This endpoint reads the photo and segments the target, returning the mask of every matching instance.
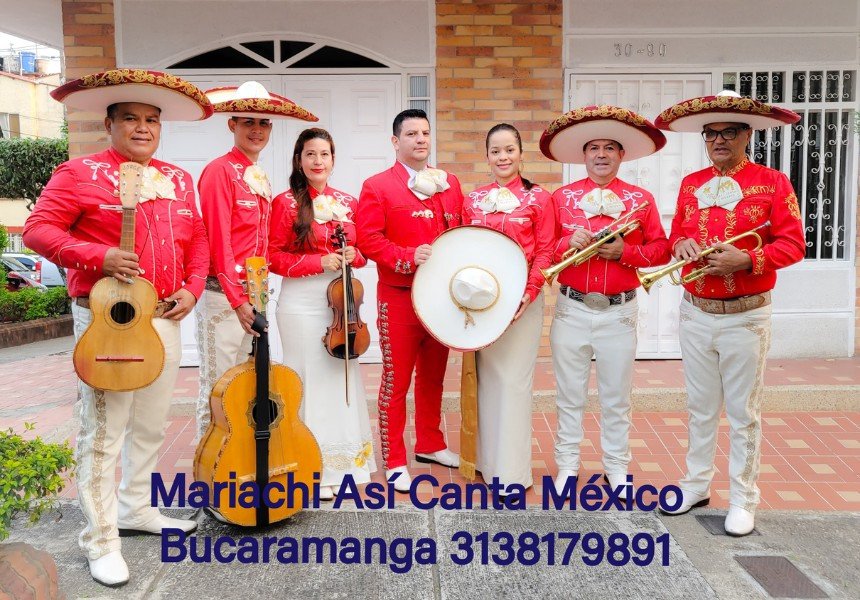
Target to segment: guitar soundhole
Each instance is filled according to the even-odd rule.
[[[270,417],[270,423],[274,423],[278,415],[278,406],[276,402],[270,399],[267,404],[268,404]],[[254,419],[254,423],[256,425],[259,406],[259,403],[255,403],[252,410],[252,418]]]
[[[127,302],[121,301],[116,303],[111,307],[110,314],[112,320],[116,323],[122,325],[130,323],[135,317],[136,311],[133,305]]]

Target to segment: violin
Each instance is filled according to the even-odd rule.
[[[327,290],[327,298],[329,307],[333,312],[332,324],[327,328],[323,341],[327,351],[333,358],[344,359],[348,355],[350,359],[355,359],[366,352],[370,343],[369,327],[360,318],[359,311],[364,292],[362,283],[352,277],[352,268],[344,259],[341,277],[331,281]],[[339,248],[346,248],[348,244],[342,225],[338,225],[332,238]]]
[[[216,493],[212,507],[228,522],[242,526],[263,526],[288,518],[303,508],[303,495],[295,484],[302,483],[310,490],[314,489],[317,475],[322,472],[321,450],[311,431],[300,419],[299,410],[302,397],[302,383],[297,373],[282,364],[270,363],[265,308],[268,298],[268,272],[264,257],[251,257],[246,260],[247,285],[249,298],[257,313],[253,327],[260,337],[255,337],[253,355],[249,361],[227,370],[215,385],[210,396],[211,422],[195,453],[194,474],[196,480],[205,482]],[[214,486],[233,482],[239,487],[248,482],[256,482],[256,490],[264,490],[267,485],[277,483],[287,496],[280,505],[270,507],[264,502],[257,502],[257,506],[229,505],[228,484],[217,490]]]

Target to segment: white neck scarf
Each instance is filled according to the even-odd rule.
[[[743,198],[743,193],[740,186],[737,181],[730,177],[715,176],[710,180],[697,189],[694,193],[698,200],[698,205],[699,209],[709,208],[716,206],[720,206],[729,211],[733,210],[736,206]]]
[[[625,206],[622,200],[611,190],[597,187],[586,194],[579,200],[578,207],[584,211],[587,218],[591,218],[600,215],[605,215],[615,218],[619,217],[625,210]]]
[[[255,164],[245,168],[243,176],[243,180],[255,194],[270,200],[272,195],[271,185],[266,173],[261,166]]]
[[[505,187],[494,188],[482,199],[477,203],[477,207],[485,213],[502,212],[508,214],[520,206],[520,201],[515,194]]]
[[[447,190],[450,186],[447,182],[447,174],[444,170],[431,168],[424,168],[413,175],[408,182],[408,186],[419,199],[424,200],[439,192]]]
[[[344,222],[350,222],[348,215],[350,211],[348,207],[343,204],[336,198],[332,196],[321,194],[316,197],[313,201],[314,219],[316,222],[322,224],[334,220]]]
[[[172,179],[150,165],[143,169],[143,175],[140,200],[142,202],[161,198],[173,200],[177,199],[175,195],[175,185]]]

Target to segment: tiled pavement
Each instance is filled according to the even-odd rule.
[[[760,483],[763,509],[829,510],[860,511],[860,411],[764,412],[764,437]],[[36,423],[35,433],[59,439],[74,436],[73,406],[76,398],[75,379],[68,353],[0,364],[0,428],[14,427],[20,429],[24,421]],[[682,474],[687,437],[685,412],[634,412],[631,438],[633,461],[629,469],[635,480],[660,486],[676,481]],[[770,360],[765,378],[768,386],[807,386],[811,394],[826,395],[829,387],[860,385],[860,358],[820,360]],[[167,425],[167,437],[157,468],[167,480],[180,471],[191,477],[194,429],[193,416],[173,416]],[[557,419],[553,412],[533,413],[533,470],[536,486],[529,495],[530,503],[539,501],[543,475],[554,475],[553,438]],[[636,368],[635,388],[683,388],[681,361],[638,361]],[[716,461],[717,472],[712,489],[712,507],[727,507],[728,490],[727,471],[728,425],[722,419]],[[586,436],[582,448],[583,469],[581,477],[601,472],[598,415],[589,412],[584,420]],[[176,400],[186,403],[197,394],[197,369],[183,368],[175,391]],[[412,463],[409,470],[414,474],[431,473],[442,483],[466,481],[456,472],[445,468]],[[535,385],[535,393],[551,393],[554,388],[551,362],[538,362]],[[362,370],[371,407],[375,404],[376,383],[380,373],[380,365],[363,365]],[[443,424],[452,448],[457,451],[460,414],[452,412],[443,414]],[[444,390],[457,394],[459,365],[451,363]],[[371,423],[379,449],[377,423],[374,417]],[[70,486],[63,495],[74,498],[74,486]],[[179,415],[191,415],[194,410],[182,410]],[[375,474],[375,481],[383,481],[382,473]],[[407,436],[414,437],[414,430],[409,426]]]

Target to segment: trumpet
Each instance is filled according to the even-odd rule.
[[[717,251],[717,243],[702,250],[695,258],[677,261],[658,270],[651,272],[644,272],[637,270],[636,274],[642,287],[648,292],[655,282],[668,275],[670,282],[674,285],[684,285],[700,279],[706,275],[707,266],[696,269],[683,276],[678,275],[679,271],[689,264],[701,260],[710,254]],[[763,243],[762,238],[756,231],[771,225],[769,220],[756,227],[726,240],[721,244],[733,244],[746,237],[753,237],[757,240],[754,250],[760,249]]]
[[[581,249],[570,248],[563,254],[560,262],[547,268],[540,270],[547,283],[551,285],[558,274],[569,266],[579,266],[595,256],[603,245],[612,241],[617,236],[623,236],[637,229],[640,225],[638,220],[630,220],[633,215],[646,208],[650,202],[646,201],[636,208],[615,220],[597,232],[592,237],[592,243]]]

